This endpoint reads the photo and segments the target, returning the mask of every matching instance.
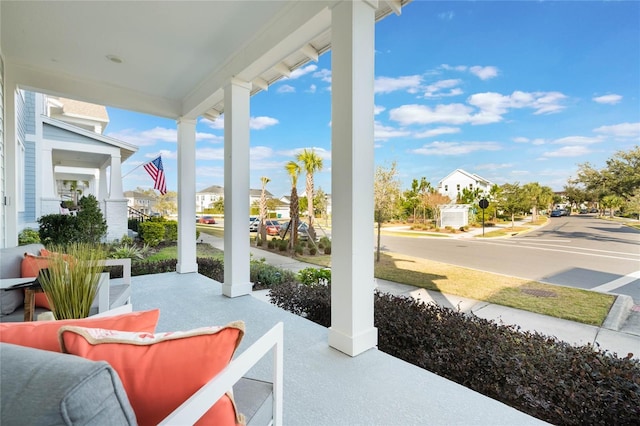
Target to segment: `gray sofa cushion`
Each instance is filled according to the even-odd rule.
[[[30,244],[28,245],[0,249],[0,278],[17,278],[21,277],[21,263],[25,253],[30,253],[35,255],[39,255],[41,249],[45,247],[41,244]],[[11,314],[15,309],[23,305],[24,301],[24,295],[22,290],[16,290],[6,291],[0,290],[0,314],[5,315]]]
[[[0,344],[0,425],[127,425],[136,424],[136,418],[117,374],[105,361],[90,361],[76,356],[41,350],[3,343]]]

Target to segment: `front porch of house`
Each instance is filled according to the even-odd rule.
[[[309,425],[348,424],[378,425],[457,424],[465,425],[498,424],[539,424],[543,422],[441,377],[374,349],[369,350],[356,357],[350,357],[327,345],[328,329],[249,295],[233,298],[223,297],[221,284],[197,273],[184,274],[166,273],[132,277],[132,302],[135,311],[160,308],[158,331],[186,330],[198,327],[223,324],[240,319],[246,323],[246,334],[237,352],[236,357],[278,322],[284,323],[284,424]],[[249,378],[270,381],[273,361],[267,356],[247,374]]]

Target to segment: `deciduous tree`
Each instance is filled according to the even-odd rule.
[[[397,165],[394,161],[388,169],[381,166],[377,167],[375,172],[374,187],[374,208],[375,220],[377,223],[377,248],[376,261],[380,262],[380,236],[381,224],[391,218],[398,213],[401,200],[401,191],[400,182],[397,177]]]

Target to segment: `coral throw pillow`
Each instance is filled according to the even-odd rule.
[[[91,327],[97,327],[123,331],[154,332],[159,318],[159,309],[128,313],[119,315],[73,320],[44,321],[6,323],[0,323],[0,342],[8,343],[57,352],[61,352],[58,335],[58,331],[62,326],[73,325]]]
[[[37,277],[39,273],[40,269],[44,269],[49,267],[49,257],[37,256],[27,253],[26,252],[21,263],[21,278],[33,277]],[[39,292],[35,294],[35,306],[51,310],[51,308],[48,300],[44,292]],[[40,251],[42,255],[44,249]]]
[[[118,373],[140,425],[156,425],[228,365],[244,334],[244,323],[238,320],[223,327],[207,327],[184,332],[174,332],[155,334],[118,332],[111,330],[66,326],[60,329],[60,342],[63,352],[94,360],[106,360]],[[227,393],[196,423],[211,425],[235,425],[244,423],[244,418],[236,413],[235,406]]]

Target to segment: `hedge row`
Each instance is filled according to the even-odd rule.
[[[375,325],[379,331],[378,346],[380,350],[449,379],[538,418],[554,424],[570,425],[589,424],[638,424],[640,417],[640,362],[630,357],[620,358],[590,345],[575,347],[551,337],[536,333],[524,332],[517,327],[503,325],[432,304],[425,304],[406,297],[399,297],[375,292]],[[270,295],[272,303],[324,326],[330,326],[330,286],[287,283],[272,288]]]

